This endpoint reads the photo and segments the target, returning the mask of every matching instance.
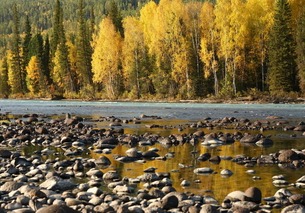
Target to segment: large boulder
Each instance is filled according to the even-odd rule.
[[[0,191],[9,192],[19,189],[20,187],[24,185],[22,182],[8,181],[9,182],[5,182],[0,188]]]
[[[256,187],[250,187],[245,191],[245,195],[253,202],[257,203],[257,204],[261,203],[262,195],[261,190]]]
[[[43,188],[55,191],[58,190],[62,191],[74,189],[77,185],[69,180],[63,179],[59,177],[55,176],[49,178],[40,184],[40,187]]]
[[[278,157],[279,162],[283,163],[287,163],[291,162],[295,160],[299,160],[299,157],[297,153],[292,150],[285,150],[281,151],[281,152]]]
[[[167,195],[162,198],[161,203],[161,207],[166,210],[173,209],[173,208],[177,208],[179,203],[178,197],[171,193]]]

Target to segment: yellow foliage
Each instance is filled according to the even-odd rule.
[[[27,67],[26,66],[27,76],[27,85],[29,90],[32,94],[36,94],[39,92],[40,88],[41,70],[41,68],[39,60],[37,56],[32,56]]]
[[[118,94],[118,89],[119,85],[118,78],[121,74],[121,70],[119,69],[120,65],[121,51],[121,39],[120,34],[116,31],[115,27],[110,18],[107,17],[102,20],[100,25],[100,29],[94,50],[92,58],[93,81],[97,83],[103,83],[109,98],[115,98]]]
[[[153,1],[151,1],[148,3],[141,9],[140,14],[140,21],[143,26],[143,30],[145,43],[149,48],[149,53],[152,54],[153,54],[153,48],[152,41],[156,39],[155,36],[155,30],[154,26],[153,21],[154,20],[156,15],[157,7],[156,3]]]
[[[143,29],[141,24],[139,20],[134,17],[127,17],[123,20],[124,34],[124,41],[122,50],[123,56],[123,64],[124,78],[129,79],[134,71],[138,73],[140,70],[139,65],[141,62],[142,57],[141,56],[145,50],[144,39]]]

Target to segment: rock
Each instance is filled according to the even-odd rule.
[[[86,175],[90,177],[94,176],[95,177],[102,178],[104,174],[103,173],[103,172],[98,169],[95,169],[94,168],[90,169],[90,170],[86,172]]]
[[[186,180],[183,180],[180,185],[183,187],[187,187],[190,186],[190,182]]]
[[[205,140],[200,144],[205,145],[220,145],[224,144],[224,142],[218,139],[216,134],[212,133],[210,134],[205,136]]]
[[[111,165],[111,161],[105,156],[103,156],[99,158],[94,161],[96,165],[103,167],[101,168],[106,168],[110,166]]]
[[[291,205],[290,205],[286,207],[281,210],[281,213],[305,213],[305,207],[303,205],[297,204],[293,204]]]
[[[299,160],[298,154],[295,152],[291,150],[283,150],[278,157],[279,162],[284,163],[286,163],[291,162],[295,160]]]
[[[210,153],[205,153],[201,155],[197,158],[197,160],[202,161],[206,161],[210,159],[211,155]]]
[[[305,131],[305,125],[299,125],[292,130],[296,131]]]
[[[110,213],[110,212],[113,213],[115,212],[114,208],[110,206],[110,205],[106,203],[101,203],[103,204],[94,207],[94,212],[97,212]]]
[[[49,133],[47,129],[44,127],[39,127],[35,129],[35,132],[39,134],[48,134]]]
[[[55,191],[58,190],[62,191],[74,189],[77,185],[69,180],[66,180],[56,176],[54,176],[47,179],[43,182],[40,185],[41,188],[43,188]]]
[[[120,177],[117,171],[111,170],[113,171],[110,171],[106,172],[103,176],[103,180],[113,180],[120,179]]]
[[[67,206],[74,206],[84,203],[80,200],[75,198],[66,197],[68,198],[64,198],[66,199],[64,200]]]
[[[144,213],[144,211],[140,205],[136,205],[134,206],[130,206],[128,209],[129,212],[136,213]]]
[[[98,141],[97,140],[97,144],[96,142],[97,146],[105,144],[104,145],[106,144],[111,145],[118,145],[118,141],[119,142],[116,138],[112,137],[110,137],[108,138],[102,139]]]
[[[5,209],[10,210],[14,210],[22,208],[22,204],[18,203],[10,203],[6,205]]]
[[[209,174],[213,173],[214,170],[208,167],[201,167],[203,168],[198,168],[194,169],[194,173],[197,174]]]
[[[32,163],[26,159],[21,157],[16,157],[18,158],[13,159],[11,162],[12,165],[16,167],[19,166],[28,167],[32,166]]]
[[[258,135],[254,135],[248,134],[246,135],[240,139],[240,142],[243,143],[256,143],[260,138],[260,136]]]
[[[305,195],[303,194],[294,194],[289,197],[289,202],[292,204],[300,204],[305,205]]]
[[[245,201],[237,201],[232,204],[232,210],[236,211],[234,212],[239,212],[240,209],[242,209],[248,212],[249,209],[249,212],[253,212],[259,209],[259,205],[253,202]]]
[[[143,158],[150,159],[160,157],[160,155],[156,152],[152,150],[150,150],[142,153],[143,157]]]
[[[11,151],[7,150],[0,150],[0,157],[3,158],[10,158],[12,154]]]
[[[229,177],[233,175],[233,172],[232,171],[227,169],[223,169],[220,173],[221,176],[225,177]]]
[[[274,195],[274,197],[280,199],[284,197],[290,197],[292,194],[288,189],[282,188],[278,190]]]
[[[34,211],[30,208],[22,208],[18,209],[11,211],[11,213],[35,213],[35,211]],[[0,213],[4,213],[5,212],[0,210]]]
[[[218,211],[216,206],[209,204],[205,204],[201,206],[200,213],[217,213],[220,211]]]
[[[164,196],[161,201],[161,207],[166,210],[173,209],[173,208],[177,208],[179,203],[179,202],[178,198],[174,195],[173,194],[169,194],[165,196]]]
[[[10,192],[18,189],[25,184],[21,183],[22,182],[9,181],[7,181],[9,182],[5,182],[0,188],[0,191]]]
[[[267,138],[263,138],[256,142],[256,145],[261,146],[270,146],[274,143],[273,142],[271,139]]]
[[[95,196],[93,196],[88,202],[91,204],[95,206],[100,205],[103,201],[103,199],[99,197]]]
[[[135,190],[135,189],[129,186],[125,185],[121,186],[122,185],[117,185],[113,190],[114,193],[122,195],[123,194],[129,194],[134,192]]]
[[[225,200],[226,199],[228,199],[234,202],[235,201],[246,201],[248,199],[246,195],[247,194],[241,191],[234,191],[230,193],[226,196]]]
[[[91,193],[97,196],[100,196],[102,194],[102,190],[100,188],[96,187],[91,187],[93,188],[90,188],[86,191],[89,193]]]
[[[37,211],[35,212],[38,213],[80,213],[80,212],[73,209],[65,205],[49,205],[51,206],[44,207],[40,209]]]
[[[158,175],[155,173],[144,173],[143,175],[136,177],[138,178],[143,182],[150,182],[155,181],[160,179]]]
[[[157,168],[153,167],[149,167],[145,169],[144,168],[143,172],[148,173],[154,173],[155,172]]]
[[[26,196],[22,195],[18,195],[16,199],[16,202],[20,203],[22,205],[28,205],[29,203],[30,198]]]
[[[245,194],[250,200],[250,201],[254,202],[258,204],[261,203],[262,195],[261,190],[259,188],[255,187],[248,187],[250,188],[246,189]]]

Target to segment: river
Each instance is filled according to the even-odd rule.
[[[171,153],[175,156],[164,161],[160,160],[148,161],[144,163],[121,163],[114,160],[113,155],[118,154],[123,155],[129,147],[125,146],[119,146],[106,156],[112,160],[112,169],[118,170],[122,177],[136,177],[142,174],[144,169],[152,166],[157,168],[157,172],[170,172],[174,187],[178,190],[203,195],[211,195],[221,201],[230,192],[237,190],[244,190],[251,186],[260,188],[264,197],[272,196],[279,188],[272,184],[272,176],[283,174],[289,183],[293,183],[305,173],[305,168],[295,170],[283,168],[277,165],[247,167],[235,163],[229,160],[223,160],[218,164],[214,164],[208,161],[204,162],[197,161],[197,157],[201,154],[208,152],[213,156],[230,156],[245,155],[253,157],[273,153],[283,149],[295,148],[301,150],[305,149],[305,136],[300,132],[273,130],[262,133],[266,135],[270,135],[274,143],[271,147],[261,147],[254,145],[245,145],[237,141],[232,144],[216,147],[207,147],[200,144],[193,146],[189,144],[167,147],[157,144],[154,147],[159,149],[159,154],[164,157],[167,153]],[[94,118],[113,116],[122,119],[128,119],[139,118],[141,114],[158,116],[162,118],[157,120],[144,120],[139,124],[122,124],[126,134],[142,134],[149,132],[167,136],[171,134],[188,134],[198,129],[188,128],[189,124],[208,118],[219,119],[226,117],[247,118],[251,120],[262,120],[269,116],[277,116],[283,119],[296,122],[305,121],[305,106],[301,104],[212,104],[190,103],[158,103],[136,102],[104,102],[62,101],[18,100],[0,100],[1,113],[8,113],[14,115],[18,115],[35,113],[48,116],[70,114]],[[209,175],[195,175],[193,169],[200,167],[211,167],[216,173]],[[202,129],[205,133],[221,131],[231,133],[235,131],[231,129]],[[226,179],[219,174],[222,169],[229,169],[234,173]],[[145,128],[145,124],[153,124],[159,124],[162,128],[149,129]],[[93,124],[98,128],[107,127],[107,123],[97,122]],[[191,183],[189,187],[181,187],[180,184],[184,179]],[[91,157],[98,158],[104,154],[90,153]],[[25,148],[24,152],[31,154],[33,148]],[[139,150],[144,151],[152,147],[138,147]],[[286,187],[293,191],[304,191],[288,186]],[[177,126],[185,125],[186,127],[179,132]],[[254,173],[248,174],[250,168]],[[180,166],[187,165],[186,169]],[[37,147],[33,149],[43,149]],[[171,128],[163,128],[166,126]]]

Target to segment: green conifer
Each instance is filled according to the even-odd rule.
[[[296,91],[298,87],[296,70],[295,55],[295,44],[292,32],[291,25],[291,11],[290,6],[287,0],[276,0],[276,9],[274,17],[274,25],[271,32],[269,50],[269,62],[268,79],[269,89],[272,94],[276,94],[279,92],[284,91],[282,92]]]
[[[76,62],[77,72],[79,76],[80,85],[80,89],[88,85],[92,84],[91,62],[92,50],[90,43],[90,37],[88,34],[89,29],[88,28],[85,21],[84,16],[84,2],[83,0],[79,0],[78,22],[78,27],[76,41]]]
[[[13,30],[12,28],[13,34],[11,44],[11,54],[10,69],[10,84],[12,91],[13,94],[24,94],[26,91],[26,83],[25,79],[26,75],[25,73],[24,66],[21,53],[21,41],[19,27],[20,22],[19,17],[18,9],[16,4],[14,4],[13,7]]]
[[[30,42],[32,38],[31,29],[31,25],[29,20],[29,16],[27,14],[25,22],[25,36],[23,42],[23,57],[24,67],[26,67],[27,66],[29,61],[31,57],[29,54],[29,48]]]
[[[296,50],[297,56],[297,63],[298,71],[300,82],[300,88],[304,96],[305,92],[305,8],[304,11],[298,23],[297,30],[296,38],[297,46]]]

